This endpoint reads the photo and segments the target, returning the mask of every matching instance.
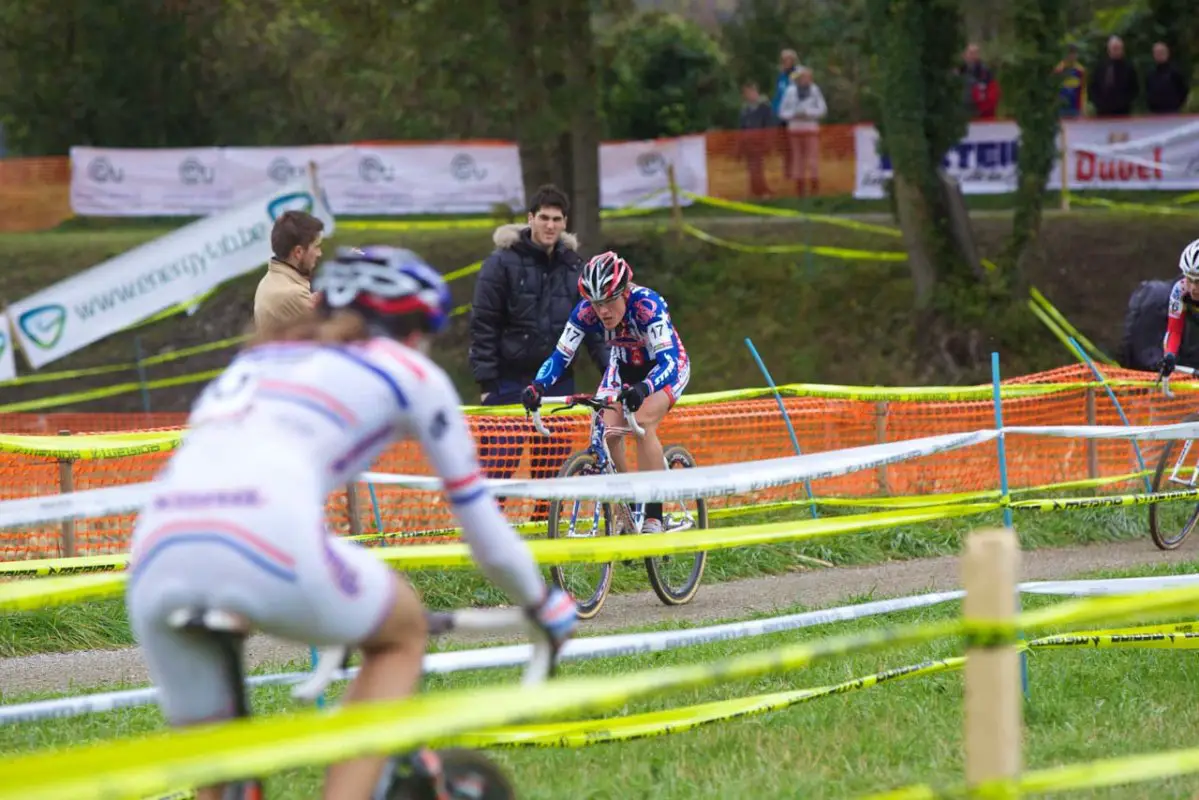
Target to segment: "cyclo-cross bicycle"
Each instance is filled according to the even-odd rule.
[[[1187,439],[1171,439],[1165,441],[1153,478],[1152,489],[1153,493],[1183,489],[1195,489],[1199,480],[1199,452],[1194,448],[1195,440]],[[1199,504],[1164,502],[1149,504],[1149,522],[1151,538],[1160,550],[1172,550],[1178,548],[1199,522]],[[1171,398],[1175,397],[1169,388],[1169,376],[1159,377],[1164,394]],[[1174,370],[1185,375],[1197,375],[1196,369],[1179,365]],[[1199,413],[1192,413],[1184,418],[1182,422],[1199,422]]]
[[[428,764],[408,754],[390,760],[372,796],[372,800],[432,800],[443,797],[452,800],[515,800],[515,790],[503,771],[479,751],[463,748],[447,748],[436,752],[441,764],[441,779],[434,789]],[[430,635],[441,635],[457,629],[492,633],[523,632],[529,635],[533,645],[532,655],[523,675],[523,685],[532,685],[548,679],[555,671],[558,653],[551,641],[531,623],[520,608],[467,609],[448,612],[425,612]],[[180,607],[169,616],[168,625],[197,635],[213,637],[221,645],[226,661],[226,678],[235,699],[235,717],[249,717],[250,713],[241,657],[242,642],[253,631],[245,617],[219,609]],[[292,697],[310,703],[320,696],[347,665],[350,649],[338,646],[321,650],[309,678],[292,689]],[[223,800],[264,800],[263,783],[255,777],[228,784]]]
[[[641,533],[645,518],[644,503],[554,500],[550,503],[548,515],[548,537],[566,539],[590,538]],[[577,394],[564,397],[542,399],[544,403],[562,404],[549,413],[584,405],[592,410],[589,446],[568,456],[557,476],[618,474],[607,442],[610,436],[644,435],[644,431],[627,408],[620,406],[628,426],[610,427],[603,422],[603,410],[618,408],[605,399],[585,394]],[[707,554],[703,551],[679,556],[666,555],[644,559],[649,581],[656,595],[665,605],[680,605],[690,602],[696,594],[706,563]],[[597,615],[611,588],[613,562],[598,564],[576,564],[550,567],[555,585],[574,596],[580,619],[590,619]],[[663,503],[663,533],[707,528],[707,511],[704,499]],[[663,448],[666,469],[691,468],[697,466],[694,457],[684,446],[673,444]],[[545,437],[552,433],[542,424],[539,410],[531,413],[533,425]]]

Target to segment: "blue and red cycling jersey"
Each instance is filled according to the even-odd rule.
[[[625,315],[614,329],[606,330],[589,300],[585,299],[578,303],[572,312],[554,351],[541,366],[534,381],[543,387],[555,384],[573,359],[585,336],[592,333],[602,333],[610,348],[610,361],[601,386],[601,393],[615,394],[622,383],[645,382],[651,393],[666,389],[672,401],[677,400],[689,380],[690,368],[688,356],[672,321],[666,302],[656,291],[631,283]]]

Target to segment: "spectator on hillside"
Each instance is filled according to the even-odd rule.
[[[1098,116],[1128,116],[1139,91],[1136,71],[1132,64],[1126,60],[1123,40],[1117,36],[1111,36],[1107,44],[1107,57],[1100,64],[1092,75],[1088,88],[1088,93]]]
[[[1078,47],[1072,44],[1068,46],[1066,56],[1055,68],[1054,73],[1058,80],[1059,92],[1059,116],[1069,118],[1078,118],[1084,114],[1086,99],[1086,70],[1078,60]]]
[[[289,210],[276,220],[271,233],[271,244],[273,255],[268,264],[266,273],[257,286],[254,302],[254,326],[259,333],[268,333],[288,325],[304,317],[315,305],[316,299],[311,292],[310,285],[312,274],[322,254],[321,246],[324,223],[318,218],[303,211]]]
[[[805,66],[794,71],[792,85],[785,93],[779,116],[786,121],[792,150],[792,173],[788,176],[795,180],[797,196],[816,195],[819,191],[819,121],[827,115],[828,108],[820,88],[814,83],[811,70]],[[811,183],[805,186],[805,180]]]
[[[772,106],[761,94],[756,83],[749,81],[742,85],[742,95],[744,102],[740,114],[739,127],[742,131],[738,136],[738,152],[746,159],[750,196],[757,198],[770,198],[771,193],[764,174],[764,159],[775,133],[777,122]]]
[[[793,172],[791,144],[786,121],[781,118],[780,113],[784,96],[792,84],[793,73],[800,67],[796,51],[791,49],[785,49],[780,52],[779,71],[776,77],[774,92],[772,98],[772,110],[778,122],[777,133],[777,145],[782,155],[784,175],[789,177]]]
[[[484,405],[507,405],[520,403],[521,391],[532,382],[541,364],[553,352],[575,305],[579,302],[578,281],[584,261],[576,251],[578,239],[566,231],[570,202],[554,185],[542,186],[531,199],[526,225],[512,224],[499,226],[492,237],[497,248],[483,261],[474,291],[470,330],[469,362]],[[480,417],[479,447],[481,468],[492,478],[510,478],[520,460],[529,425],[523,417],[495,417]],[[553,477],[569,453],[569,440],[557,435],[548,443],[539,436],[531,457],[533,478]],[[608,347],[599,336],[587,336],[583,342],[601,373],[608,366]],[[572,368],[568,368],[561,381],[547,388],[546,396],[560,396],[576,392]],[[545,503],[539,503],[535,518],[544,518]]]
[[[1189,94],[1190,82],[1187,76],[1172,63],[1168,46],[1163,42],[1158,41],[1153,47],[1154,68],[1145,78],[1146,104],[1151,114],[1172,114],[1179,113],[1185,105]]]
[[[996,116],[1000,94],[999,85],[992,72],[981,62],[978,44],[969,43],[963,54],[963,61],[958,68],[958,73],[963,82],[963,101],[971,118],[984,119],[992,119]]]

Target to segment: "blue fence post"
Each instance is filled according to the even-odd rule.
[[[1004,524],[1009,529],[1015,531],[1010,503],[1010,495],[1006,457],[1006,447],[1003,421],[999,361],[999,354],[993,351],[991,360],[992,372],[993,399],[995,422],[998,437],[997,441],[1000,484]],[[1022,688],[1025,699],[1029,700],[1029,680],[1027,660],[1027,651],[1022,651],[1020,659]],[[1022,606],[1019,588],[1014,599],[1018,614]],[[1024,638],[1020,631],[1020,639]]]
[[[797,455],[802,455],[800,445],[779,392],[769,372],[750,338],[746,337],[745,342],[774,395],[790,437],[792,443]],[[810,501],[811,514],[813,519],[818,518],[817,505],[814,501],[810,480],[803,480],[807,496]]]
[[[310,646],[310,671],[315,670],[318,659],[318,649],[314,646]],[[323,692],[316,698],[316,706],[322,709],[325,705],[325,696]]]

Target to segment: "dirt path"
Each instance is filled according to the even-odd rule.
[[[875,599],[959,588],[958,563],[954,556],[857,567],[813,570],[786,575],[702,586],[695,600],[687,606],[671,608],[662,605],[651,592],[610,596],[598,618],[584,625],[583,635],[663,622],[682,620],[695,624],[768,613],[800,603],[812,608],[830,607],[870,593]],[[94,687],[118,681],[149,682],[136,649],[123,649],[40,655],[0,660],[0,685],[6,693],[65,691]],[[1196,547],[1188,546],[1173,552],[1160,552],[1146,540],[1134,542],[1031,551],[1025,555],[1022,580],[1067,579],[1096,570],[1188,561],[1196,556]],[[259,635],[248,642],[247,653],[251,664],[283,664],[295,660],[307,664],[307,649]]]

